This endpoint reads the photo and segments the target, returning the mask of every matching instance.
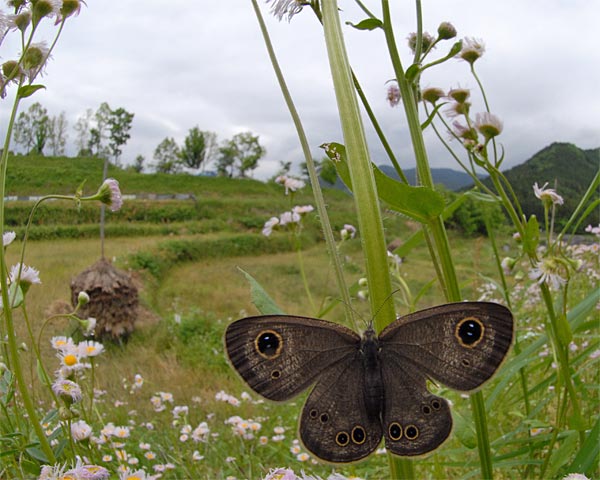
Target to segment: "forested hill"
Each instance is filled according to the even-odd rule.
[[[540,201],[534,196],[533,185],[536,181],[541,188],[548,181],[548,188],[555,188],[558,194],[564,198],[564,205],[557,208],[556,217],[559,225],[567,220],[575,209],[600,167],[600,148],[584,150],[572,144],[566,143],[554,143],[535,154],[532,158],[523,163],[503,172],[513,188],[521,204],[526,215],[536,214],[541,224],[543,217],[543,207]],[[600,220],[600,206],[586,219],[586,223],[598,224]],[[598,199],[599,189],[594,197]],[[487,178],[484,183],[491,184]]]

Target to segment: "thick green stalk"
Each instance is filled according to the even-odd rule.
[[[256,0],[251,0],[258,20],[266,47],[275,73],[298,135],[307,166],[315,200],[317,210],[321,223],[329,255],[333,265],[339,290],[345,310],[346,318],[350,323],[354,325],[354,314],[351,308],[351,301],[349,292],[344,278],[342,264],[336,245],[330,222],[311,151],[300,117],[296,109],[278,62],[260,10]]]
[[[434,188],[432,177],[417,109],[417,103],[414,92],[405,75],[397,48],[392,26],[389,5],[389,0],[382,0],[383,22],[383,28],[392,63],[402,98],[415,156],[416,166],[420,184],[430,188]],[[460,290],[447,235],[441,216],[437,216],[425,229],[425,233],[431,232],[441,265],[443,277],[440,281],[448,301],[462,301],[462,296]],[[482,478],[493,478],[492,460],[484,401],[482,392],[476,392],[470,396],[477,436]]]
[[[391,281],[387,261],[387,255],[380,209],[372,168],[361,118],[340,24],[337,0],[326,0],[322,3],[323,21],[325,39],[336,96],[354,197],[365,260],[371,310],[374,316],[377,311],[379,315],[374,319],[376,330],[380,331],[395,319],[394,304],[389,300],[391,293]],[[410,461],[393,458],[390,454],[390,478],[415,478]]]
[[[387,261],[386,245],[383,233],[383,225],[373,172],[353,82],[343,39],[336,0],[327,0],[322,5],[325,38],[330,65],[341,123],[350,174],[365,257],[371,308],[372,313],[379,311],[379,315],[375,320],[376,328],[380,330],[396,318],[393,303],[388,301],[391,293],[391,283]]]

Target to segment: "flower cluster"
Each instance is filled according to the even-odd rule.
[[[305,187],[305,182],[297,178],[286,175],[281,175],[275,178],[275,182],[284,186],[285,190],[285,194],[287,195],[291,192],[295,192]]]
[[[274,229],[279,229],[283,227],[289,228],[290,227],[296,227],[300,226],[302,217],[306,214],[312,212],[315,208],[311,205],[306,205],[293,207],[291,211],[287,211],[283,213],[278,217],[272,217],[268,220],[265,223],[262,230],[262,234],[266,236],[270,236]]]

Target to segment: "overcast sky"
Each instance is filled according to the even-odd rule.
[[[303,159],[293,126],[277,86],[250,0],[197,1],[187,0],[88,0],[79,17],[69,20],[42,81],[48,88],[23,102],[24,109],[37,100],[54,116],[65,110],[69,122],[71,146],[76,136],[71,128],[87,108],[96,109],[104,100],[113,108],[122,107],[135,114],[131,136],[122,157],[129,164],[141,153],[150,164],[155,146],[167,136],[181,143],[192,126],[216,132],[221,141],[245,130],[257,134],[268,151],[254,177],[267,178],[278,169],[280,160],[299,164]],[[487,90],[493,112],[503,118],[505,129],[500,139],[506,150],[506,167],[518,164],[554,141],[571,142],[582,148],[600,147],[600,59],[597,33],[600,16],[599,0],[423,0],[424,28],[434,34],[440,21],[451,21],[457,28],[459,37],[470,36],[483,39],[487,53],[475,64]],[[316,158],[323,157],[319,145],[327,141],[342,141],[322,31],[308,7],[288,21],[280,22],[269,13],[269,6],[261,0],[261,6],[289,87],[303,121]],[[390,108],[386,101],[386,83],[393,75],[381,31],[361,32],[346,26],[345,35],[352,65],[403,166],[414,167],[402,108]],[[466,63],[454,59],[424,75],[422,86],[475,88]],[[395,1],[393,15],[400,51],[406,67],[411,57],[405,39],[415,29],[413,1]],[[447,153],[427,135],[431,166],[457,168]],[[358,22],[365,17],[350,0],[339,0],[344,21]],[[369,145],[374,163],[386,162],[380,145],[366,121]],[[5,131],[9,107],[5,100],[0,115],[0,135]],[[380,2],[366,2],[377,15]],[[483,110],[476,95],[472,111]],[[2,60],[11,58],[2,48]],[[446,53],[441,45],[435,55]]]

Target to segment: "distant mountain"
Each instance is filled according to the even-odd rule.
[[[449,190],[455,191],[471,185],[473,182],[470,176],[464,172],[446,168],[432,168],[431,171],[434,183],[435,184],[441,184]],[[399,179],[395,169],[389,165],[379,165],[378,168],[387,175],[395,179]],[[404,169],[403,171],[409,182],[412,186],[416,184],[416,171],[415,167],[410,169]]]
[[[591,181],[600,168],[600,148],[584,150],[572,144],[566,143],[554,143],[540,151],[523,163],[503,172],[510,183],[526,215],[535,214],[542,224],[544,215],[542,203],[534,196],[533,185],[536,181],[540,188],[548,181],[548,188],[555,188],[558,194],[564,198],[564,204],[556,209],[556,218],[559,224],[566,222],[577,206],[582,196],[588,188]],[[596,208],[585,222],[597,224],[600,220],[600,208]],[[486,179],[483,183],[491,185],[490,180]],[[599,198],[599,190],[594,198]]]
[[[466,187],[472,184],[472,180],[470,176],[463,172],[447,168],[432,168],[432,173],[433,179],[435,184],[442,184],[449,190],[455,191]],[[388,176],[398,180],[399,177],[395,169],[389,165],[379,165],[378,168]],[[347,191],[348,190],[338,176],[334,185],[325,182],[320,177],[321,185],[325,187],[331,187]],[[416,185],[416,169],[412,168],[403,170],[406,177],[411,185]]]

